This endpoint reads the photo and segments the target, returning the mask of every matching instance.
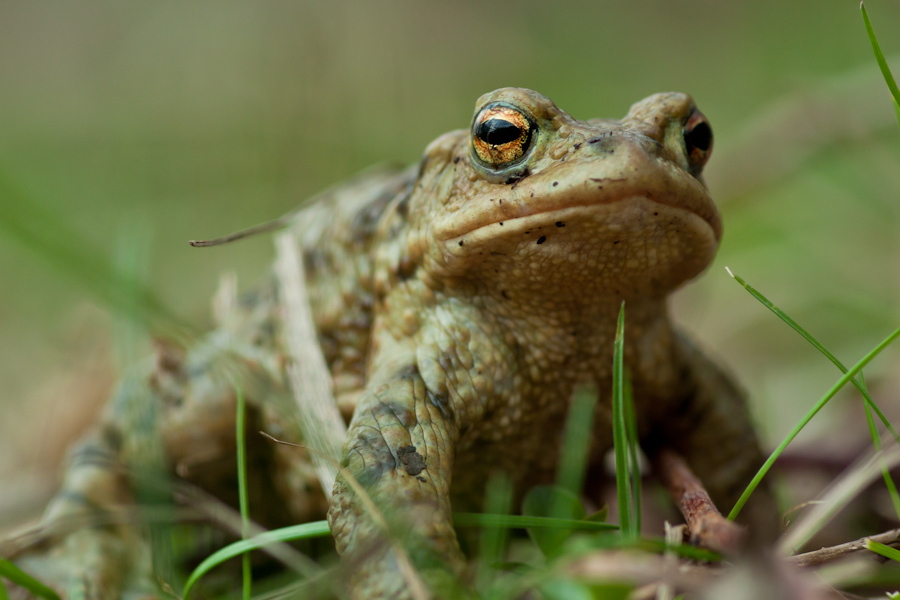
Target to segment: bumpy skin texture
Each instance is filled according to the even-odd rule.
[[[425,582],[439,595],[447,574],[463,575],[464,563],[452,525],[451,510],[479,509],[485,481],[495,470],[510,473],[518,495],[534,484],[550,481],[557,463],[562,427],[573,391],[591,388],[600,396],[590,456],[597,462],[612,445],[610,397],[613,335],[620,304],[626,304],[625,362],[631,374],[640,438],[648,454],[665,445],[680,451],[720,506],[729,508],[762,460],[741,396],[725,375],[672,328],[666,306],[667,295],[709,265],[721,235],[720,218],[699,175],[711,147],[711,134],[689,96],[674,93],[654,95],[634,105],[623,120],[577,121],[535,91],[507,87],[479,98],[472,129],[450,132],[431,143],[417,169],[374,172],[327,193],[298,214],[293,230],[302,249],[313,314],[341,409],[351,418],[343,465],[387,518]],[[222,328],[181,355],[162,352],[156,364],[135,377],[143,395],[123,391],[107,413],[97,447],[111,462],[135,469],[156,455],[157,463],[222,494],[226,488],[209,467],[231,455],[230,381],[236,366],[261,424],[278,437],[299,441],[284,374],[277,284],[248,297]],[[351,569],[351,596],[358,598],[403,598],[411,594],[395,553],[346,479],[339,475],[327,515],[338,549]],[[315,518],[325,507],[307,459],[293,449],[263,447],[257,461],[260,480],[271,522]],[[58,505],[94,496],[95,484],[70,477]],[[132,581],[106,583],[97,569],[87,573],[110,591],[87,596],[112,598],[144,588]],[[132,491],[124,477],[91,506],[114,505]],[[763,489],[750,513],[764,520],[775,513],[771,498]],[[136,423],[132,407],[138,398],[158,412]],[[130,452],[134,440],[143,441],[153,452]],[[142,573],[140,556],[127,561],[131,573]],[[75,459],[69,475],[86,468]]]
[[[351,421],[344,464],[382,509],[406,523],[428,554],[443,557],[451,570],[463,564],[452,526],[451,507],[475,504],[489,473],[499,469],[511,474],[518,493],[550,477],[557,462],[561,427],[574,389],[588,385],[599,393],[600,401],[592,449],[596,461],[612,446],[610,414],[612,343],[618,306],[626,302],[626,363],[631,373],[641,437],[648,451],[665,444],[679,449],[722,506],[729,506],[762,460],[740,396],[726,378],[673,330],[666,309],[666,295],[708,266],[722,232],[719,216],[698,174],[705,158],[686,145],[685,128],[697,114],[689,96],[662,93],[636,104],[622,121],[576,121],[540,94],[520,89],[501,89],[478,99],[473,130],[449,133],[429,145],[413,187],[389,203],[376,234],[374,323],[366,387]],[[340,553],[352,557],[359,552],[353,588],[356,596],[400,594],[403,584],[389,548],[372,549],[378,533],[356,494],[339,477],[328,516]],[[531,125],[530,141],[522,156],[510,164],[484,163],[475,148],[481,109],[496,106],[518,110]],[[403,460],[412,448],[423,459],[413,472]]]

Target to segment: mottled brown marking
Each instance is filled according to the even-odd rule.
[[[411,445],[399,448],[397,452],[398,457],[409,475],[416,476],[426,468],[425,459],[416,450],[415,446]]]

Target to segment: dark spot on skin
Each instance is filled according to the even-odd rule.
[[[582,143],[575,143],[573,147],[574,150],[578,150],[581,147]]]
[[[118,429],[110,426],[105,426],[102,431],[102,435],[105,442],[115,453],[121,449],[123,440],[121,433]]]
[[[427,156],[423,156],[419,163],[415,180],[417,182],[416,186],[422,186],[422,178],[427,162]]]
[[[658,212],[654,212],[653,214],[654,216],[658,216],[659,213]]]
[[[422,482],[424,483],[428,481],[423,477],[419,476],[415,477],[421,482]]]
[[[410,379],[419,376],[419,372],[418,368],[416,364],[411,364],[404,367],[398,371],[397,376],[401,379]]]
[[[503,226],[503,222],[499,222],[499,225],[502,226]]]
[[[449,397],[445,394],[435,394],[430,390],[426,390],[426,397],[428,401],[440,411],[445,420],[450,421],[452,418],[452,414],[449,403]]]
[[[326,256],[321,250],[314,248],[302,253],[303,265],[307,276],[313,276],[322,269],[327,267],[328,261]]]
[[[374,233],[388,204],[402,191],[394,186],[385,190],[362,207],[354,216],[350,225],[353,240],[355,245],[360,246],[365,245]]]
[[[613,242],[614,244],[618,244],[620,241],[621,240],[617,240]]]
[[[460,240],[458,244],[461,248],[464,244],[464,241]]]
[[[546,236],[542,236],[537,240],[536,244],[539,245],[545,242],[546,240]]]
[[[425,459],[416,450],[414,445],[398,448],[397,454],[400,461],[409,475],[416,476],[426,468]]]
[[[503,298],[507,299],[511,299],[505,290],[501,290],[501,294]]]
[[[594,151],[599,153],[612,154],[615,152],[615,139],[612,135],[606,134],[588,140],[587,143],[592,145],[599,144],[599,146],[594,146]]]
[[[519,173],[515,173],[510,175],[505,182],[507,185],[512,184],[512,189],[514,189],[519,182],[529,176],[531,171],[526,167]]]
[[[523,232],[527,235],[528,235],[532,232],[530,230],[528,231]]]
[[[453,163],[456,164],[460,161],[461,157],[462,156],[455,156],[453,160]]]
[[[556,182],[555,180],[552,184],[553,187],[556,187],[558,184],[557,180]]]
[[[556,227],[560,228],[565,226],[566,225],[562,222],[556,222],[555,225]]]
[[[396,211],[399,216],[405,220],[408,218],[409,207],[409,203],[411,196],[412,189],[410,188],[399,201],[396,207]]]
[[[405,281],[413,277],[416,273],[418,268],[418,264],[413,262],[408,256],[403,256],[396,268],[396,273],[400,282]]]
[[[358,482],[365,487],[369,487],[381,479],[385,473],[389,472],[396,468],[397,461],[379,430],[371,428],[365,428],[358,431],[341,464],[346,468],[350,466],[352,456],[364,457],[362,468],[359,472],[354,473]]]

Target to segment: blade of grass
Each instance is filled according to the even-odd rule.
[[[847,373],[847,368],[813,336],[789,316],[774,305],[769,299],[739,276],[726,267],[728,274],[740,284],[747,291],[762,304],[798,333],[827,358],[843,373]],[[863,397],[865,410],[874,448],[881,450],[881,438],[875,427],[871,412],[876,412],[882,422],[900,445],[900,438],[890,422],[871,397],[868,391],[863,375],[861,371],[858,378],[854,377],[850,380]],[[900,496],[888,470],[884,468],[883,476],[896,512],[900,519]]]
[[[495,578],[495,572],[491,565],[502,562],[509,529],[495,524],[482,528],[479,546],[479,556],[475,587],[483,593],[487,592]],[[493,475],[488,482],[485,501],[485,509],[488,513],[501,515],[509,513],[512,502],[512,483],[507,474],[498,472]]]
[[[882,459],[882,476],[889,493],[895,512],[900,520],[900,495],[890,474],[890,470]],[[864,408],[869,429],[873,441],[873,445],[877,452],[882,449],[881,438],[876,426],[870,407],[867,403]],[[859,376],[862,377],[862,372]]]
[[[805,339],[827,358],[843,373],[847,373],[847,368],[814,337],[789,316],[778,308],[764,295],[738,275],[732,272],[730,268],[726,267],[727,273],[755,298]],[[871,398],[863,381],[854,378],[850,380],[863,397],[866,405],[870,406],[897,442],[900,443],[900,436],[884,414]]]
[[[809,502],[801,515],[792,522],[778,541],[777,552],[785,556],[795,555],[852,500],[868,488],[881,474],[883,465],[893,468],[900,464],[900,446],[891,444],[885,451],[870,451],[858,459],[838,476],[830,482],[826,490],[820,494],[814,502]],[[858,548],[861,540],[857,540]]]
[[[0,600],[8,600],[9,597],[6,588],[5,584],[1,578],[0,581]]]
[[[326,521],[318,521],[269,531],[251,538],[233,543],[213,553],[200,563],[189,576],[184,588],[182,597],[187,599],[192,588],[202,576],[218,565],[230,559],[255,549],[274,543],[328,536],[330,532]],[[307,578],[318,574],[313,572],[303,573]]]
[[[900,550],[873,540],[867,539],[864,544],[867,549],[884,557],[900,563]]]
[[[833,385],[826,394],[819,399],[813,407],[789,433],[772,453],[747,487],[729,514],[728,519],[733,520],[737,517],[743,507],[764,476],[768,473],[771,467],[787,446],[830,399],[864,367],[898,337],[900,337],[900,327],[894,331],[858,362]]]
[[[858,496],[881,476],[883,464],[892,469],[900,464],[900,446],[892,444],[884,450],[878,451],[871,450],[829,483],[828,489],[805,510],[801,516],[794,520],[778,542],[777,551],[781,554],[787,556],[797,553],[806,544],[854,498]]]
[[[246,402],[240,384],[235,380],[234,385],[236,397],[237,411],[236,426],[237,460],[239,496],[239,507],[242,523],[242,538],[246,539],[249,527],[249,511],[247,495],[246,466],[246,448],[245,425]],[[242,576],[243,584],[242,588],[243,600],[249,600],[252,586],[252,577],[249,551],[242,555]]]
[[[140,316],[141,290],[133,287],[138,284],[146,287],[149,273],[149,256],[151,237],[147,219],[138,219],[135,224],[125,227],[118,231],[113,266],[125,276],[121,283],[125,288],[121,290],[122,309],[113,322],[113,339],[116,357],[121,368],[134,364],[141,358],[143,349],[141,344],[145,339],[145,329],[142,325]]]
[[[554,528],[593,531],[611,531],[620,529],[618,525],[595,521],[583,520],[564,519],[549,517],[481,513],[454,513],[453,518],[455,527],[499,527],[520,529],[533,528]]]
[[[613,397],[612,401],[614,446],[616,467],[616,480],[621,533],[624,539],[633,539],[637,537],[633,512],[634,507],[631,495],[632,488],[631,477],[631,472],[628,466],[627,428],[625,410],[624,389],[625,385],[624,368],[624,312],[625,306],[623,301],[620,309],[614,343],[613,366]]]
[[[877,62],[887,85],[893,98],[893,102],[898,121],[900,124],[900,92],[878,43],[874,30],[863,2],[860,2],[860,8],[868,36]]]
[[[586,389],[575,393],[569,410],[563,438],[563,445],[560,457],[557,481],[558,486],[577,495],[581,495],[586,470],[592,430],[594,410],[597,400],[597,394],[595,389]],[[558,510],[554,510],[550,514],[555,517],[562,517]]]
[[[626,429],[628,433],[628,457],[630,462],[631,482],[632,516],[636,535],[640,535],[641,527],[641,508],[642,480],[640,466],[640,449],[638,443],[637,425],[630,375],[625,371],[624,388],[624,399]]]
[[[20,569],[10,561],[5,559],[0,559],[0,576],[25,589],[35,596],[48,600],[60,600],[59,596],[55,591],[26,573]]]

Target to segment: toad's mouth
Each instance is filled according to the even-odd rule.
[[[676,228],[681,224],[703,229],[718,242],[722,233],[721,220],[718,211],[705,189],[698,184],[698,193],[671,195],[644,190],[639,194],[627,189],[620,194],[605,194],[598,198],[572,198],[570,202],[561,202],[558,195],[553,205],[539,201],[515,202],[492,200],[494,210],[485,211],[438,225],[436,235],[441,241],[450,242],[475,243],[492,239],[507,233],[565,227],[567,223],[591,220],[596,226],[606,221],[610,229],[639,229],[648,225],[645,220],[657,220],[656,228],[670,226]],[[612,180],[593,179],[591,182],[618,183]],[[636,222],[629,225],[628,221],[633,218]]]

